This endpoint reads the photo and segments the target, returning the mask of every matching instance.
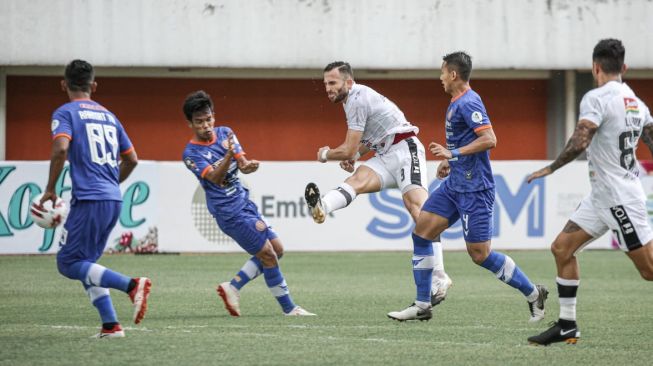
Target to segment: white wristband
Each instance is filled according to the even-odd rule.
[[[356,152],[356,153],[353,159],[355,161],[357,161],[361,156],[360,152]]]
[[[327,155],[329,149],[325,149],[321,151],[320,159],[321,161],[326,162],[328,160]]]

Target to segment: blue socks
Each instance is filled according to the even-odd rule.
[[[118,323],[117,316],[110,297],[109,290],[106,288],[91,286],[84,284],[84,287],[90,299],[92,304],[96,307],[100,315],[103,324],[106,323]]]
[[[431,306],[431,295],[432,275],[434,267],[434,254],[432,242],[420,237],[413,233],[412,236],[414,247],[412,262],[413,268],[413,273],[417,291],[416,300],[416,304],[423,308],[427,308]]]
[[[488,257],[480,265],[494,273],[498,279],[519,290],[526,297],[533,294],[535,287],[528,278],[515,263],[510,257],[499,252],[491,251]]]
[[[263,274],[267,285],[272,294],[273,294],[281,306],[284,313],[288,313],[293,310],[296,306],[289,293],[288,287],[278,265],[271,268],[263,268]]]
[[[243,287],[249,282],[258,276],[263,272],[263,268],[260,260],[254,256],[246,262],[241,269],[237,274],[230,282],[231,285],[238,290],[239,290]]]
[[[95,263],[84,261],[79,261],[68,265],[59,264],[59,271],[65,276],[71,279],[79,280],[85,285],[116,289],[127,293],[131,278]]]

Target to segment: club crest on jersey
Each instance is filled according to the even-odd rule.
[[[189,169],[197,171],[198,169],[196,165],[193,160],[189,157],[187,157],[184,161],[185,164]]]
[[[51,130],[54,131],[59,127],[60,123],[57,119],[53,119],[51,122]]]
[[[625,108],[626,113],[635,113],[635,114],[639,113],[638,104],[636,99],[632,98],[624,98],[624,102]]]
[[[474,111],[471,115],[471,120],[476,123],[481,123],[483,119],[482,113],[478,111]]]
[[[267,225],[262,220],[258,220],[255,225],[256,229],[259,231],[263,231],[267,229]]]

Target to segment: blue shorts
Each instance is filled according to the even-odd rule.
[[[422,207],[423,211],[431,212],[448,219],[450,227],[459,219],[462,218],[463,234],[464,238],[467,243],[476,243],[488,241],[492,238],[493,211],[495,198],[495,192],[494,188],[473,192],[458,192],[451,189],[448,184],[449,180],[445,180],[436,190],[432,192]]]
[[[101,256],[105,248],[108,237],[115,225],[119,217],[122,204],[122,201],[98,201],[76,200],[71,200],[71,208],[67,219],[65,223],[60,242],[60,249],[57,255],[57,261],[61,264],[68,265],[80,261],[96,262]]]
[[[267,240],[272,240],[278,237],[259,212],[257,206],[249,199],[244,208],[236,215],[228,219],[223,220],[218,218],[216,220],[221,230],[233,239],[249,254],[254,255],[260,251]]]

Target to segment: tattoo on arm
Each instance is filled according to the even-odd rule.
[[[563,229],[563,232],[566,233],[571,233],[576,232],[580,230],[582,230],[577,224],[570,220],[569,220]]]
[[[653,155],[653,125],[646,125],[643,129],[642,134],[642,138],[644,142],[647,146]]]
[[[590,122],[581,120],[578,124],[573,134],[567,143],[564,149],[557,158],[550,166],[552,172],[577,158],[589,145],[592,139],[592,138],[598,127]]]

